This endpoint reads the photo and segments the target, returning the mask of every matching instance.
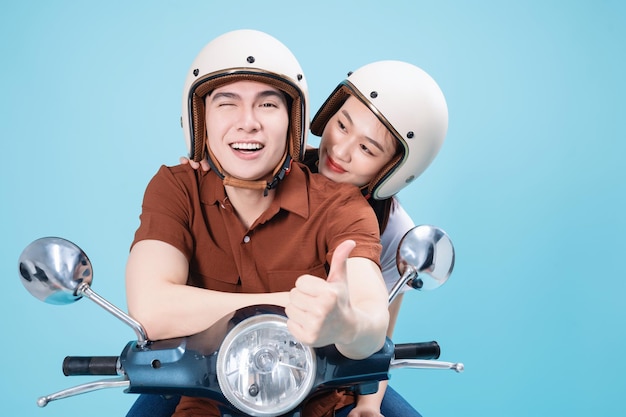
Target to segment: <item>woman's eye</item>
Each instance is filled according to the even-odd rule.
[[[346,129],[345,125],[340,121],[338,121],[338,126],[340,130],[344,130],[345,131]]]
[[[366,153],[370,155],[374,155],[372,153],[367,146],[362,144],[361,146],[360,144],[361,149]]]

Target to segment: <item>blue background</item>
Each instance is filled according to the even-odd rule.
[[[402,59],[421,66],[437,80],[447,97],[450,114],[449,134],[440,154],[426,173],[399,195],[416,223],[438,224],[451,234],[458,256],[452,280],[435,292],[408,294],[396,334],[397,342],[438,339],[443,348],[442,360],[464,361],[467,372],[394,370],[391,383],[426,416],[624,415],[625,282],[622,264],[626,229],[624,196],[626,33],[626,7],[622,1],[385,1],[304,2],[284,1],[131,1],[21,1],[3,1],[0,7],[0,148],[0,179],[2,242],[0,272],[4,280],[0,311],[2,319],[2,416],[122,416],[135,398],[112,389],[53,403],[41,411],[35,404],[36,397],[91,379],[64,378],[59,368],[64,355],[116,355],[135,334],[88,300],[64,307],[46,305],[29,296],[18,280],[17,260],[23,248],[34,239],[48,235],[64,236],[82,246],[95,268],[94,290],[125,309],[124,269],[145,186],[160,164],[175,164],[186,151],[179,123],[182,86],[186,70],[201,47],[213,37],[231,29],[256,28],[280,38],[299,58],[309,80],[313,112],[347,72],[376,59]]]

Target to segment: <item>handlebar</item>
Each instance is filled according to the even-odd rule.
[[[435,341],[428,342],[397,344],[395,346],[395,359],[438,359],[440,355],[440,345]]]
[[[66,356],[62,366],[64,376],[94,375],[125,375],[120,364],[120,360],[119,356]]]
[[[202,367],[198,368],[197,357],[192,350],[185,351],[186,339],[183,339],[183,355],[169,355],[173,350],[180,354],[180,346],[167,343],[159,351],[143,351],[136,342],[130,342],[120,356],[69,356],[64,359],[62,368],[65,376],[82,375],[118,375],[118,377],[79,385],[39,398],[37,403],[41,408],[52,401],[104,388],[121,387],[132,393],[157,392],[164,390],[173,393],[180,393],[185,390],[210,397],[220,391],[218,387],[204,384],[194,372],[203,373]],[[461,373],[464,368],[462,363],[441,362],[430,360],[439,358],[440,348],[436,341],[394,345],[389,339],[384,350],[374,355],[376,366],[381,372],[363,369],[359,362],[355,369],[353,361],[347,360],[343,363],[340,358],[326,359],[333,369],[333,375],[325,376],[327,382],[347,384],[352,377],[355,381],[384,379],[387,371],[402,368],[429,369],[450,369]],[[169,359],[180,367],[190,370],[190,373],[182,369],[182,379],[170,381],[171,385],[156,380],[152,372],[146,372],[144,368],[154,369],[153,365],[134,357],[128,358],[129,352],[153,353],[159,352],[159,357]],[[134,387],[130,380],[133,374],[137,380]],[[177,370],[175,365],[170,372]],[[159,341],[153,347],[158,348]],[[337,367],[342,368],[338,372]],[[381,366],[385,369],[383,373]]]
[[[82,376],[89,375],[93,376],[116,375],[125,375],[121,367],[119,356],[68,356],[64,358],[62,366],[64,376]],[[436,341],[428,342],[395,344],[394,354],[395,360],[412,359],[438,359],[440,355],[440,346]]]

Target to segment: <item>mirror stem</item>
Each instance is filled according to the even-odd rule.
[[[417,277],[417,272],[415,268],[410,265],[407,265],[401,277],[390,291],[388,304],[390,305],[400,292],[401,288],[405,285],[411,280]]]
[[[100,296],[90,288],[89,284],[82,282],[76,290],[77,295],[81,295],[90,299],[133,329],[137,336],[137,343],[140,348],[145,347],[148,343],[147,333],[145,331],[142,325],[127,314]]]

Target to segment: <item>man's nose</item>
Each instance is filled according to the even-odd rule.
[[[260,129],[260,122],[256,113],[256,109],[253,107],[242,107],[240,112],[239,117],[238,123],[240,128],[246,131],[252,131]]]

